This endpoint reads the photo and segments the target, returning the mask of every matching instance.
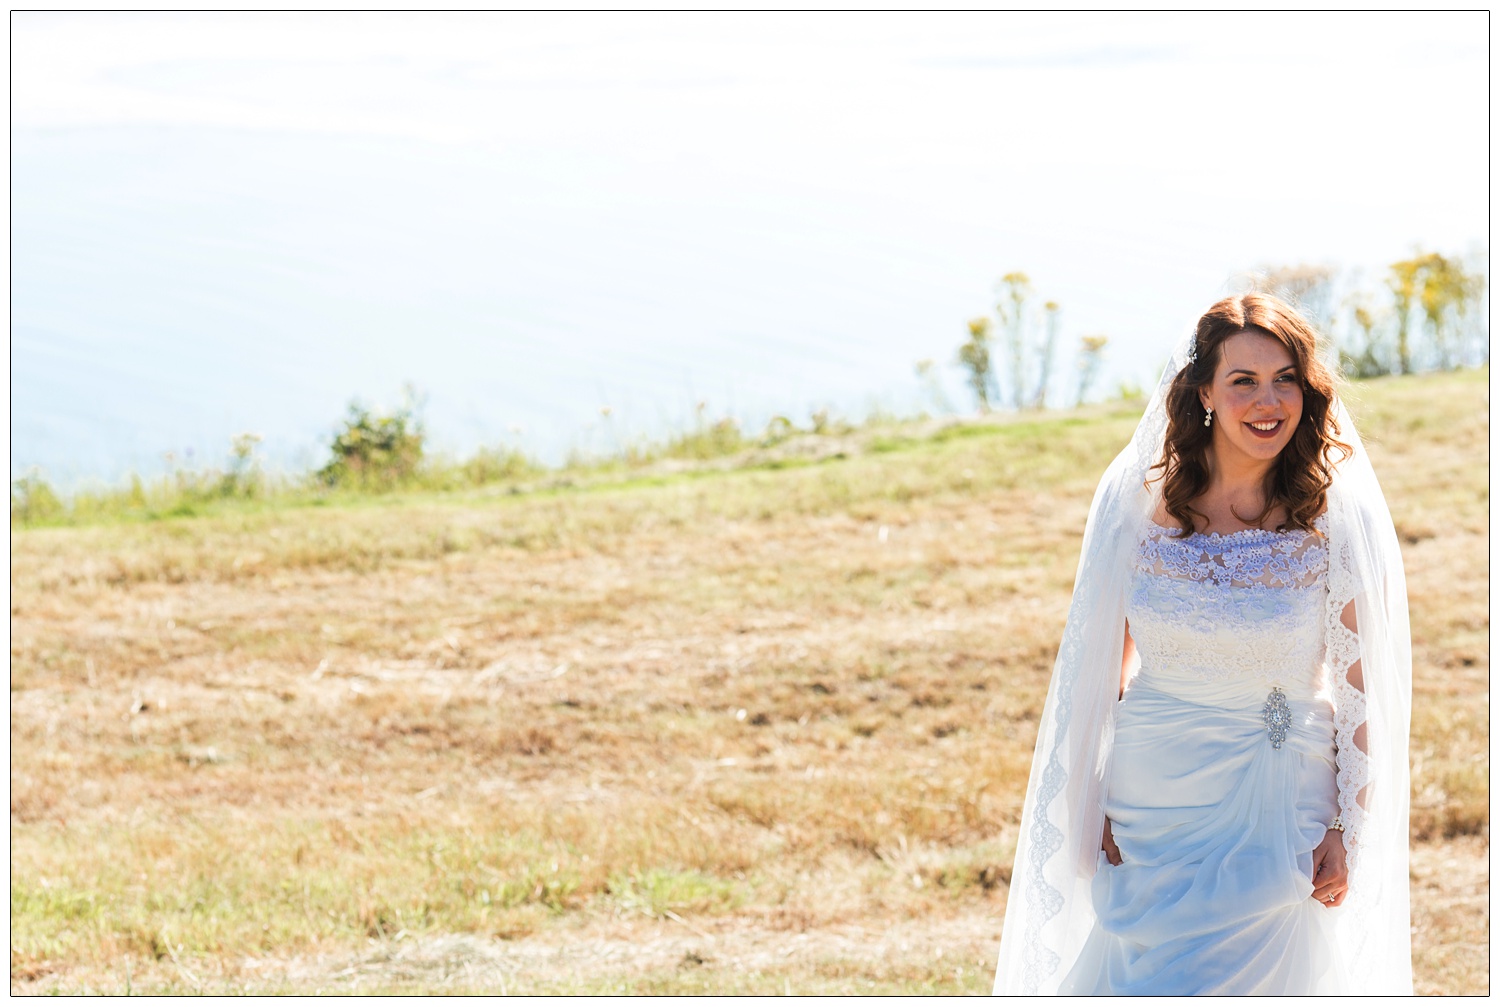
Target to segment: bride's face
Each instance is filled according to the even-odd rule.
[[[1199,391],[1204,406],[1213,408],[1213,449],[1222,460],[1236,454],[1254,462],[1273,461],[1290,441],[1303,413],[1303,392],[1296,362],[1290,351],[1278,341],[1259,332],[1244,331],[1231,336],[1221,344],[1221,357],[1211,385]]]

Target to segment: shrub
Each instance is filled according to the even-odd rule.
[[[733,454],[744,449],[748,445],[735,419],[727,417],[709,424],[702,417],[702,408],[700,405],[698,422],[694,430],[668,440],[661,450],[662,455],[669,458],[697,460],[707,460]]]
[[[231,438],[231,457],[228,468],[219,478],[217,489],[218,495],[227,498],[239,497],[252,498],[260,495],[263,490],[262,479],[255,453],[256,446],[263,439],[260,435],[252,433],[242,433]]]
[[[389,414],[381,415],[353,402],[342,429],[337,433],[331,446],[333,458],[316,474],[325,485],[370,490],[389,490],[408,482],[416,473],[422,461],[424,432],[408,406]]]
[[[465,481],[475,486],[518,479],[536,473],[540,466],[524,454],[521,450],[502,446],[494,448],[480,448],[475,455],[462,463],[461,470]]]
[[[26,525],[62,517],[65,508],[59,497],[38,472],[33,471],[12,483],[11,503],[12,521]]]

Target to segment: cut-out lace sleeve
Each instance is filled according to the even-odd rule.
[[[1335,562],[1330,565],[1326,629],[1327,662],[1333,694],[1339,814],[1344,828],[1343,840],[1351,882],[1351,897],[1356,893],[1355,878],[1361,853],[1365,819],[1370,800],[1369,787],[1371,777],[1369,765],[1368,711],[1355,602],[1357,587],[1349,562]]]

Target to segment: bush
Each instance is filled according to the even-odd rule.
[[[264,489],[263,481],[255,453],[256,445],[262,441],[261,436],[253,433],[243,433],[231,438],[231,457],[228,469],[218,477],[217,495],[226,498],[253,498],[261,495]]]
[[[707,460],[734,454],[748,446],[736,420],[726,417],[710,424],[702,421],[700,408],[700,420],[694,430],[668,440],[660,452],[663,457],[693,460]]]
[[[64,505],[55,492],[38,472],[34,471],[13,482],[11,497],[12,522],[26,525],[60,518],[64,513]]]
[[[511,481],[536,473],[540,467],[520,450],[506,447],[480,448],[475,455],[462,463],[461,470],[465,480],[476,487],[498,482]]]
[[[317,474],[319,479],[328,486],[376,490],[393,489],[411,480],[422,462],[424,433],[408,406],[388,415],[378,415],[357,403],[352,403],[342,429],[337,434],[331,446],[333,457]]]

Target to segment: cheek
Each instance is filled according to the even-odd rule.
[[[1299,388],[1295,393],[1287,396],[1283,400],[1283,406],[1288,414],[1290,433],[1295,433],[1300,424],[1303,414],[1303,397]]]
[[[1221,402],[1231,410],[1238,411],[1248,408],[1253,404],[1255,397],[1254,389],[1247,389],[1241,386],[1230,386],[1221,391],[1217,397]]]

